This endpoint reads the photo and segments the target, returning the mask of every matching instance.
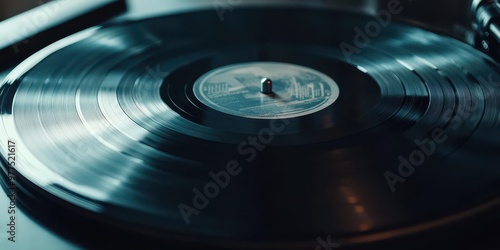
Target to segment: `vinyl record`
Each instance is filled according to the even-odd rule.
[[[85,31],[46,48],[18,67],[0,88],[0,140],[14,140],[18,149],[17,172],[26,185],[32,187],[33,196],[74,209],[78,216],[153,237],[230,248],[314,248],[318,246],[318,238],[337,242],[345,247],[425,232],[479,215],[478,210],[496,203],[500,190],[499,145],[499,66],[490,59],[467,45],[447,37],[397,22],[383,25],[377,19],[351,13],[287,8],[247,8],[227,16],[223,23],[212,11],[196,12],[110,25]],[[262,78],[273,79],[273,94],[262,94],[260,90]],[[2,143],[2,155],[7,158],[8,147]]]

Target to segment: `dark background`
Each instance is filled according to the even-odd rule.
[[[458,24],[463,25],[467,23],[468,9],[469,3],[473,0],[400,0],[403,6],[411,6],[406,8],[403,14],[405,16],[428,24],[452,29],[454,24]],[[0,0],[0,20],[2,20],[49,1],[50,0]],[[380,9],[386,8],[388,0],[324,0],[324,2],[341,3],[346,5],[363,2],[372,6],[376,6]],[[143,0],[144,4],[148,4],[148,0]],[[168,4],[169,0],[164,1]],[[245,0],[249,2],[253,0]]]
[[[5,19],[34,7],[38,6],[49,1],[45,0],[0,0],[0,20],[5,20]]]

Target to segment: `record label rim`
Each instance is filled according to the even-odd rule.
[[[215,110],[231,115],[253,119],[284,119],[295,118],[318,112],[332,105],[340,97],[340,90],[338,84],[329,76],[315,69],[300,65],[280,62],[249,62],[226,65],[210,71],[198,78],[193,86],[194,96],[203,104]],[[265,75],[272,79],[275,91],[269,95],[258,92],[260,81]],[[253,79],[247,79],[251,74]],[[303,77],[310,77],[309,81]],[[292,75],[288,72],[297,72]],[[280,74],[276,72],[287,72]],[[240,84],[247,86],[238,86]]]

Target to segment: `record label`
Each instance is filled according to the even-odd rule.
[[[263,119],[292,118],[307,115],[321,110],[329,106],[336,101],[339,96],[339,87],[332,78],[316,70],[302,66],[285,63],[271,62],[254,62],[250,63],[235,64],[222,67],[209,72],[198,79],[194,85],[194,94],[198,100],[209,107],[224,113],[247,118]],[[267,95],[260,92],[260,85],[263,78],[273,79],[273,93]]]

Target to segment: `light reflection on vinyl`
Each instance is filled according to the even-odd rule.
[[[183,239],[213,246],[275,247],[285,249],[315,246],[316,237],[329,235],[344,244],[369,243],[391,235],[415,234],[424,231],[426,223],[445,225],[460,218],[460,214],[498,197],[500,185],[499,124],[499,86],[487,79],[500,79],[498,65],[466,45],[452,39],[402,24],[392,23],[365,48],[351,56],[349,62],[338,46],[343,42],[351,42],[355,34],[352,27],[366,24],[371,18],[352,14],[293,9],[270,9],[244,9],[221,22],[213,12],[188,13],[104,27],[49,55],[16,79],[2,85],[0,91],[2,143],[11,137],[19,142],[20,161],[17,168],[20,180],[30,192],[48,197],[46,201],[73,208],[81,215],[114,228],[126,226],[127,230],[162,239]],[[332,80],[338,88],[337,98],[313,112],[297,116],[263,119],[245,117],[211,108],[193,92],[196,81],[206,73],[223,67],[251,62],[291,64],[320,72]],[[237,163],[238,171],[204,204],[195,204],[197,192],[210,192],[203,188],[214,180],[213,175],[227,170],[228,162]],[[420,163],[411,174],[401,177],[401,160]],[[425,159],[410,158],[415,150],[432,151]],[[388,171],[399,176],[399,181],[389,185],[384,175]],[[192,209],[190,216],[183,215],[180,203]],[[440,142],[429,142],[437,131],[442,131]],[[443,220],[457,214],[456,219]]]

